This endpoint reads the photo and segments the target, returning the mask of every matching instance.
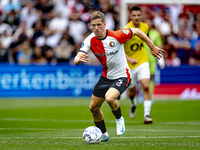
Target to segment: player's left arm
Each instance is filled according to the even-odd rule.
[[[136,35],[148,45],[151,50],[151,54],[159,59],[162,58],[163,53],[164,55],[164,50],[154,45],[153,43],[147,36],[143,31],[138,28],[130,28],[132,32],[132,36],[135,36]]]

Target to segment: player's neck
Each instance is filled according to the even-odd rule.
[[[140,23],[136,23],[132,22],[135,28],[139,28],[140,27]]]
[[[107,35],[107,30],[105,29],[100,36],[97,36],[96,34],[97,39],[101,40],[105,39],[105,38]]]

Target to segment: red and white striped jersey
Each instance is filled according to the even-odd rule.
[[[132,32],[129,28],[125,30],[117,30],[119,31],[106,30],[106,37],[103,39],[97,39],[97,38],[94,33],[92,33],[84,40],[82,45],[79,51],[81,51],[87,53],[90,49],[98,59],[103,67],[102,68],[102,76],[109,79],[116,79],[122,77],[126,77],[130,78],[131,77],[130,70],[127,64],[127,61],[125,55],[124,49],[124,45],[123,43],[130,39],[132,36]]]

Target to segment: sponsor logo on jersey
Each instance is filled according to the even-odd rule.
[[[107,56],[113,55],[117,54],[119,50],[118,50],[114,52],[104,53],[99,53],[101,54],[97,53],[94,52],[95,55],[98,56],[102,57]]]
[[[124,33],[128,35],[129,31],[130,30],[123,30]]]
[[[116,44],[112,41],[110,41],[109,44],[111,47],[114,47],[115,45]]]

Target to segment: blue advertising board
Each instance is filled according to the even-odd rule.
[[[21,65],[13,64],[15,65],[5,64],[0,64],[0,97],[86,97],[91,96],[92,92],[94,86],[98,80],[101,74],[102,70],[101,66],[93,66],[85,65],[81,64],[77,66],[73,66],[66,63],[67,64],[58,64],[54,66],[50,65]],[[163,83],[171,84],[176,83],[181,83],[200,84],[200,66],[195,66],[184,65],[179,67],[166,67],[162,70],[157,70],[155,77],[155,81],[156,85]]]
[[[0,64],[0,97],[67,97],[65,96],[72,97],[78,97],[91,96],[93,88],[101,74],[101,66],[91,66],[85,65],[71,66],[68,64],[59,64],[54,66],[50,65],[39,65],[41,66],[33,65],[18,65]]]

